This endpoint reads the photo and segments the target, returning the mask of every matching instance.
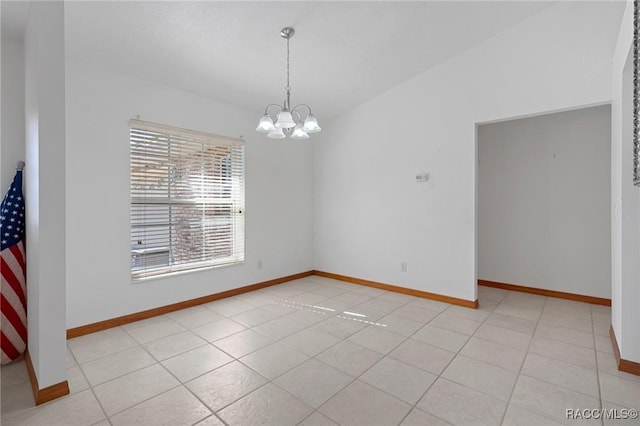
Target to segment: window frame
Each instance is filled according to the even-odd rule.
[[[132,281],[136,281],[212,268],[242,264],[245,259],[245,175],[246,145],[244,140],[133,119],[129,121],[130,195],[130,272]],[[166,181],[160,180],[158,185],[162,190],[142,188],[149,178],[159,176],[153,168],[167,170]],[[167,257],[157,265],[149,264],[148,254],[167,252]],[[176,157],[172,152],[172,148],[180,153],[189,152],[193,158]],[[155,227],[161,230],[154,236],[146,228]],[[193,178],[199,176],[199,183],[193,184]],[[142,243],[141,235],[150,237]],[[187,192],[191,194],[191,198],[183,196]],[[156,212],[147,215],[149,209]],[[200,172],[193,174],[194,168]],[[219,227],[215,222],[223,222]],[[182,253],[179,259],[176,253]]]

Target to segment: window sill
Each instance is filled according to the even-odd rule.
[[[156,275],[143,276],[139,277],[131,277],[131,284],[136,284],[151,281],[168,278],[172,278],[181,275],[200,272],[209,271],[215,269],[244,265],[246,261],[236,261],[238,262],[210,265],[189,269],[156,274]]]

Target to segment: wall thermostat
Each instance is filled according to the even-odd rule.
[[[427,182],[429,177],[430,176],[426,173],[418,173],[420,174],[416,174],[416,182]]]

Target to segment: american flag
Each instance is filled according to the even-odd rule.
[[[1,364],[6,364],[16,359],[25,351],[27,341],[25,267],[24,237],[25,233],[25,209],[22,188],[22,170],[18,169],[13,181],[0,206],[0,240],[1,244],[0,265],[1,284],[0,289],[0,307],[1,315],[0,330]]]

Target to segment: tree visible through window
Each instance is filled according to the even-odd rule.
[[[244,141],[164,126],[132,119],[130,125],[131,193],[131,268],[133,278],[139,278],[185,270],[244,262]]]

